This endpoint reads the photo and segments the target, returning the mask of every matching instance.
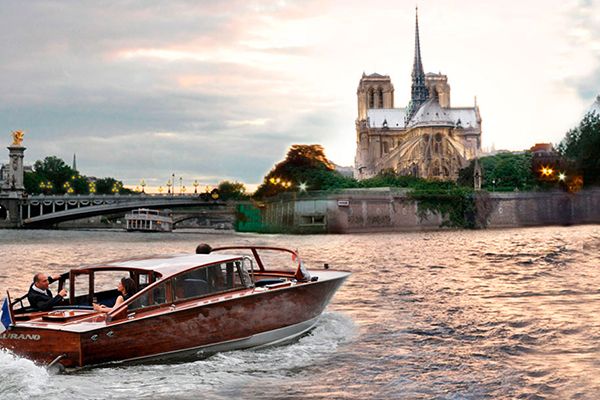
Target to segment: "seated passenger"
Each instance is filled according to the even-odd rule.
[[[54,277],[41,273],[36,273],[33,278],[33,282],[28,292],[27,297],[31,307],[37,311],[46,311],[50,310],[54,307],[63,303],[68,292],[63,288],[56,296],[52,296],[52,292],[48,289],[49,284],[59,279],[59,277]]]
[[[113,307],[107,307],[93,302],[93,307],[95,311],[102,312],[106,313],[111,311],[127,300],[135,294],[137,290],[135,282],[131,278],[125,277],[120,280],[118,284],[117,289],[121,294],[117,298],[115,303]]]

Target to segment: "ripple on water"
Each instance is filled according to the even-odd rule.
[[[41,382],[48,398],[212,398],[294,398],[405,399],[554,398],[596,398],[600,390],[600,286],[600,226],[557,227],[488,231],[464,231],[386,234],[309,236],[233,234],[216,235],[188,234],[143,235],[114,232],[32,231],[0,231],[0,288],[24,293],[35,271],[61,272],[64,265],[99,262],[110,259],[192,251],[199,241],[220,244],[250,243],[298,248],[309,268],[320,268],[325,261],[333,268],[348,269],[354,273],[337,294],[314,331],[293,344],[274,348],[224,353],[191,363],[104,368],[73,375],[47,377],[44,370],[6,353],[0,355],[0,394],[26,397],[40,397],[32,382]]]

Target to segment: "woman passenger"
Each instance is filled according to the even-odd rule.
[[[93,307],[95,311],[102,312],[106,313],[111,311],[135,294],[137,290],[135,282],[130,277],[123,277],[119,282],[117,289],[121,294],[117,298],[115,303],[113,307],[108,307],[99,304],[93,303]]]

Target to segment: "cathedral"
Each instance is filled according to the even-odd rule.
[[[411,99],[406,108],[394,108],[394,89],[390,77],[375,73],[368,75],[364,74],[360,80],[357,92],[358,104],[358,117],[356,121],[356,135],[357,145],[354,174],[357,179],[363,179],[371,177],[383,170],[393,170],[402,175],[411,175],[422,178],[444,180],[457,180],[459,170],[466,165],[468,161],[476,156],[481,148],[481,118],[476,101],[473,107],[451,107],[450,92],[447,76],[442,74],[424,73],[421,57],[418,20],[417,14],[415,32],[415,50],[412,74]]]

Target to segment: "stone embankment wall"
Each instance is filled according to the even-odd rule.
[[[429,212],[420,217],[417,203],[409,198],[407,189],[380,188],[378,189],[352,189],[339,191],[335,193],[317,193],[299,197],[280,198],[267,203],[262,210],[262,222],[265,231],[307,233],[346,233],[431,230],[440,229],[444,216]],[[573,194],[558,192],[543,192],[477,193],[475,197],[476,214],[475,218],[480,228],[505,228],[531,226],[600,223],[600,190],[588,190]]]

